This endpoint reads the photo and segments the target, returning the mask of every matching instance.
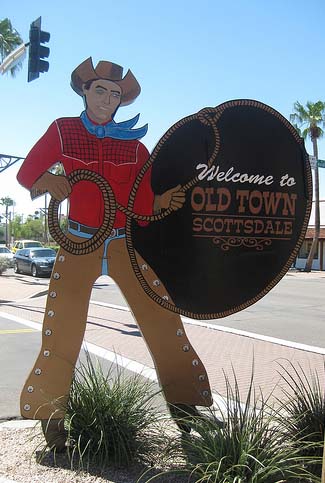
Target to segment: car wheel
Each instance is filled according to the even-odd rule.
[[[19,270],[17,262],[14,262],[14,268],[13,266],[14,270],[14,274],[15,273],[19,274],[20,272],[20,270]]]
[[[31,267],[31,273],[33,277],[34,277],[38,276],[38,271],[36,265],[33,264]]]

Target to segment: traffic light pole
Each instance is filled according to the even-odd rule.
[[[0,173],[4,171],[6,169],[11,166],[15,163],[21,160],[22,160],[26,158],[10,155],[0,154]]]
[[[28,71],[28,82],[38,78],[40,73],[48,72],[49,67],[49,62],[43,59],[49,57],[50,49],[42,44],[47,43],[50,39],[50,34],[47,32],[41,30],[41,17],[32,22],[30,27],[29,36],[29,48]]]
[[[49,57],[50,49],[42,44],[50,41],[50,33],[41,30],[41,17],[38,18],[30,24],[29,38],[29,42],[20,45],[4,59],[0,66],[0,73],[4,74],[13,68],[17,63],[21,61],[26,52],[27,47],[29,48],[28,69],[28,82],[38,78],[40,73],[48,72],[49,68],[49,62],[43,59]]]

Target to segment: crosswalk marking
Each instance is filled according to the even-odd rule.
[[[8,334],[23,333],[37,332],[37,330],[28,328],[24,329],[6,329],[0,330],[0,335],[4,334]]]

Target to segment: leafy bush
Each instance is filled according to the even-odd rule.
[[[295,365],[288,361],[289,369],[280,363],[282,370],[280,374],[283,380],[286,384],[282,387],[283,397],[280,402],[281,408],[278,422],[283,431],[284,438],[291,440],[295,449],[302,458],[311,457],[310,469],[316,476],[321,476],[324,441],[325,409],[325,399],[324,390],[320,383],[319,374],[311,369],[307,375],[300,364]],[[325,372],[323,369],[322,380],[324,380]]]
[[[72,466],[83,467],[90,464],[95,464],[101,467],[114,466],[127,466],[136,461],[151,461],[157,457],[157,448],[162,444],[162,435],[159,425],[160,414],[153,402],[155,395],[151,382],[147,382],[137,375],[126,377],[118,366],[115,370],[111,367],[105,374],[98,362],[95,366],[88,354],[85,362],[76,372],[72,385],[67,407],[66,424],[68,435],[68,451]]]
[[[289,438],[285,438],[281,428],[276,424],[277,418],[277,411],[270,406],[269,401],[264,399],[261,395],[257,395],[253,385],[253,376],[252,376],[247,396],[242,404],[237,380],[234,373],[234,384],[225,376],[227,392],[224,408],[213,409],[207,414],[207,418],[197,418],[187,419],[186,423],[191,425],[191,433],[183,433],[181,440],[182,450],[186,458],[186,463],[183,468],[179,468],[178,473],[187,474],[192,483],[264,483],[307,482],[316,481],[307,469],[310,458],[301,455],[299,450]],[[221,428],[216,415],[220,411],[226,424]],[[148,481],[155,481],[155,476]],[[300,445],[306,444],[302,440]]]
[[[234,370],[231,382],[225,374],[226,397],[222,406],[205,411],[203,418],[189,413],[184,422],[191,428],[191,432],[179,431],[166,417],[162,420],[161,415],[154,403],[155,393],[151,382],[146,382],[138,376],[127,377],[118,367],[112,366],[105,374],[100,364],[94,364],[87,353],[86,361],[75,374],[68,403],[65,424],[68,435],[68,455],[72,469],[120,467],[140,462],[151,467],[140,476],[136,483],[167,482],[172,474],[176,477],[175,482],[212,483],[319,483],[323,447],[325,412],[324,398],[318,376],[305,374],[300,366],[291,365],[290,370],[284,369],[283,379],[286,387],[282,389],[285,397],[275,407],[254,388],[252,373],[246,398],[242,398]],[[220,413],[225,424],[220,426]],[[163,424],[164,420],[169,432]]]
[[[8,259],[0,256],[0,275],[2,275],[9,267],[10,269],[10,263]]]

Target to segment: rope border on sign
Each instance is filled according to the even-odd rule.
[[[304,161],[304,166],[306,177],[306,211],[302,226],[301,232],[294,249],[279,274],[260,292],[256,296],[244,303],[240,304],[233,308],[220,312],[199,314],[186,310],[180,308],[163,299],[153,291],[146,281],[141,272],[138,265],[131,237],[131,218],[127,216],[126,229],[126,237],[127,247],[133,269],[141,286],[150,298],[163,307],[171,311],[187,317],[199,320],[214,319],[222,318],[242,310],[254,304],[268,293],[283,277],[291,266],[297,255],[306,233],[312,205],[312,178],[308,155],[305,152]],[[287,119],[278,112],[269,106],[258,101],[247,99],[239,99],[225,102],[214,108],[206,108],[191,116],[186,117],[171,127],[162,138],[156,147],[150,159],[155,160],[161,147],[177,129],[192,120],[199,120],[204,124],[212,128],[215,135],[215,145],[213,153],[209,160],[208,165],[210,168],[218,153],[220,148],[220,137],[217,124],[223,113],[229,108],[241,106],[249,106],[264,110],[279,119],[282,123],[289,131],[297,143],[303,146],[303,140],[299,135],[297,131]],[[183,187],[183,190],[188,189],[197,183],[199,178],[195,177]],[[128,206],[131,213],[136,192],[135,185]],[[140,171],[139,176],[143,177]]]

